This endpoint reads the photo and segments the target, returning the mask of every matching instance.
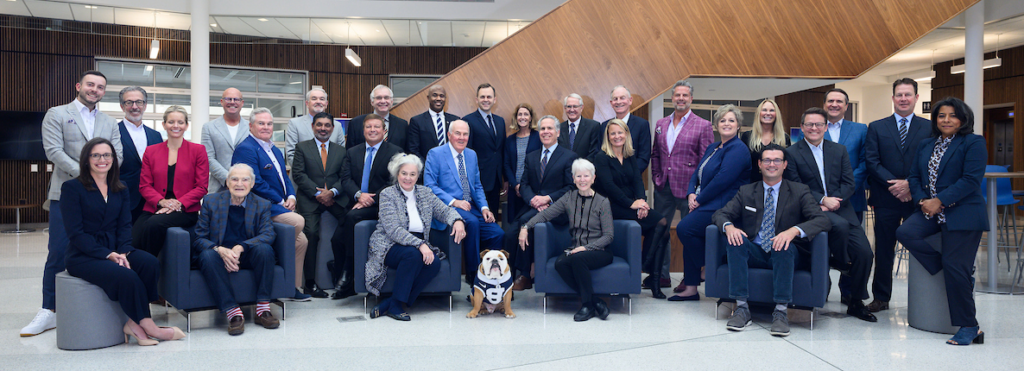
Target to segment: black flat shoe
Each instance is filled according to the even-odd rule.
[[[687,296],[683,296],[675,295],[671,297],[668,297],[667,301],[699,301],[700,297],[699,293]]]
[[[386,315],[396,320],[403,321],[411,321],[411,317],[406,313],[404,312],[400,314],[396,314],[392,313],[389,310]]]
[[[607,320],[610,313],[610,309],[609,309],[604,301],[600,299],[597,299],[594,304],[595,312],[596,310],[596,315],[599,319],[603,320]]]
[[[592,318],[596,315],[596,310],[592,309],[589,305],[583,305],[580,309],[574,316],[574,321],[579,322],[586,321]]]
[[[330,296],[325,291],[316,286],[311,287],[313,288],[306,288],[303,290],[306,295],[309,295],[314,298],[327,298]]]

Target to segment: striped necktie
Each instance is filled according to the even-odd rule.
[[[901,118],[899,127],[899,131],[901,140],[901,147],[905,147],[905,143],[908,132],[907,118]]]
[[[436,125],[436,131],[437,135],[438,145],[441,146],[445,144],[445,139],[444,124],[442,118],[442,114],[438,114]]]

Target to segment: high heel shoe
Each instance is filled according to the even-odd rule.
[[[159,342],[156,340],[149,339],[148,337],[144,337],[140,338],[134,333],[128,323],[125,323],[124,328],[123,326],[123,331],[125,335],[125,343],[128,343],[128,339],[130,335],[130,337],[136,339],[137,343],[141,346],[150,346],[157,345]]]
[[[984,332],[981,331],[979,325],[974,327],[961,327],[959,331],[951,338],[947,340],[947,344],[952,345],[965,346],[973,343],[980,344],[984,344]]]
[[[654,240],[651,245],[652,251],[649,252],[648,257],[650,268],[650,279],[647,287],[651,289],[652,297],[656,299],[665,299],[666,295],[661,290],[661,281],[663,260],[666,253],[666,246],[669,240],[669,225],[658,225],[654,232]]]
[[[179,340],[185,338],[186,336],[185,334],[180,328],[172,326],[170,327],[165,327],[161,326],[160,328],[168,329],[173,329],[173,335],[171,339],[169,340]]]

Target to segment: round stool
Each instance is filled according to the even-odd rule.
[[[103,348],[125,343],[125,336],[122,330],[128,319],[117,302],[110,300],[101,288],[79,278],[74,277],[63,271],[56,275],[56,288],[55,292],[57,319],[57,347],[64,350],[83,350]]]
[[[910,326],[921,330],[946,334],[954,334],[960,329],[951,324],[943,271],[932,276],[915,258],[909,259],[908,280],[908,322]],[[941,234],[936,234],[925,239],[936,251],[941,251]]]

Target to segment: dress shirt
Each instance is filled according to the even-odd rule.
[[[375,156],[379,154],[380,147],[383,141],[371,146],[366,142],[362,143],[367,147],[364,150],[364,156],[363,160],[364,164],[370,153],[369,147],[374,149],[373,154]],[[359,198],[363,192],[357,191],[352,197],[358,202]],[[360,182],[362,181],[361,174],[360,175]]]
[[[459,167],[459,163],[458,155],[462,152],[458,152],[452,145],[451,142],[446,143],[449,147],[452,157],[457,169]],[[466,165],[467,178],[469,178],[470,171],[473,171]],[[453,199],[448,205],[451,206],[457,199]],[[482,207],[481,210],[489,210],[489,207]],[[470,180],[470,187],[472,187],[472,183]],[[466,156],[463,156],[464,160]],[[458,173],[456,176],[460,176]],[[472,193],[472,190],[469,191]],[[476,170],[479,171],[479,169]]]
[[[330,146],[330,142],[322,142],[314,137],[314,139],[318,152],[323,147],[325,152],[329,155]],[[339,191],[335,188],[330,188],[335,197],[339,196]],[[319,196],[322,192],[318,190],[315,194],[315,196]]]
[[[545,157],[543,153],[545,153],[543,151],[546,150],[548,151],[548,159],[550,162],[550,157],[555,151],[558,146],[558,142],[555,142],[552,146],[548,147],[544,147],[542,143],[542,150],[541,160]]]
[[[912,113],[905,117],[901,116],[897,113],[894,113],[893,115],[896,121],[897,125],[897,129],[898,129],[899,121],[900,123],[901,119],[906,119],[907,121],[908,129],[909,131],[909,125],[913,122],[914,114],[915,113]]]
[[[125,118],[125,127],[130,136],[137,151],[140,160],[142,159],[148,143],[148,140],[145,129],[145,124],[136,125]]]
[[[439,136],[443,136],[446,138],[447,133],[444,132],[447,123],[444,116],[444,112],[436,112],[428,109],[428,113],[430,114],[431,118],[431,125],[435,131],[435,138]],[[442,132],[437,134],[437,126],[436,126],[439,116],[442,123]]]
[[[478,112],[482,115],[483,119],[484,125],[490,127],[491,131],[492,129],[492,134],[496,135],[498,130],[495,129],[497,128],[491,127],[494,125],[493,118],[494,117],[490,117],[492,113],[487,113],[483,111],[484,110],[478,108]],[[488,121],[489,116],[491,121]]]
[[[670,123],[666,139],[667,148],[669,153],[671,153],[677,138],[683,127],[683,125],[688,119],[692,113],[692,110],[689,110],[680,120],[678,124],[674,125]]]
[[[833,142],[839,143],[841,128],[844,120],[840,119],[837,123],[827,122],[827,128],[829,135]]]
[[[824,196],[823,197],[827,196],[827,187],[825,179],[825,175],[823,169],[823,152],[822,145],[823,141],[816,146],[807,141],[809,147],[816,162],[819,174],[822,181],[822,187]],[[821,203],[821,200],[818,202]]]
[[[83,120],[81,124],[86,130],[87,138],[91,140],[94,136],[95,124],[95,119],[98,112],[98,107],[96,107],[91,111],[83,104],[77,99],[73,101]]]
[[[277,160],[277,158],[273,152],[273,145],[271,142],[260,140],[262,139],[257,138],[250,133],[250,136],[252,136],[264,151],[271,160],[279,176],[279,179],[282,185],[282,188],[286,190],[287,186],[285,182],[285,175],[283,171],[283,167],[281,165]],[[288,195],[286,199],[280,203],[282,206],[287,199],[295,199],[295,195]]]
[[[409,224],[408,229],[410,233],[423,233],[425,228],[416,206],[415,191],[407,191],[399,186],[399,188],[406,197],[407,214],[409,218]]]

